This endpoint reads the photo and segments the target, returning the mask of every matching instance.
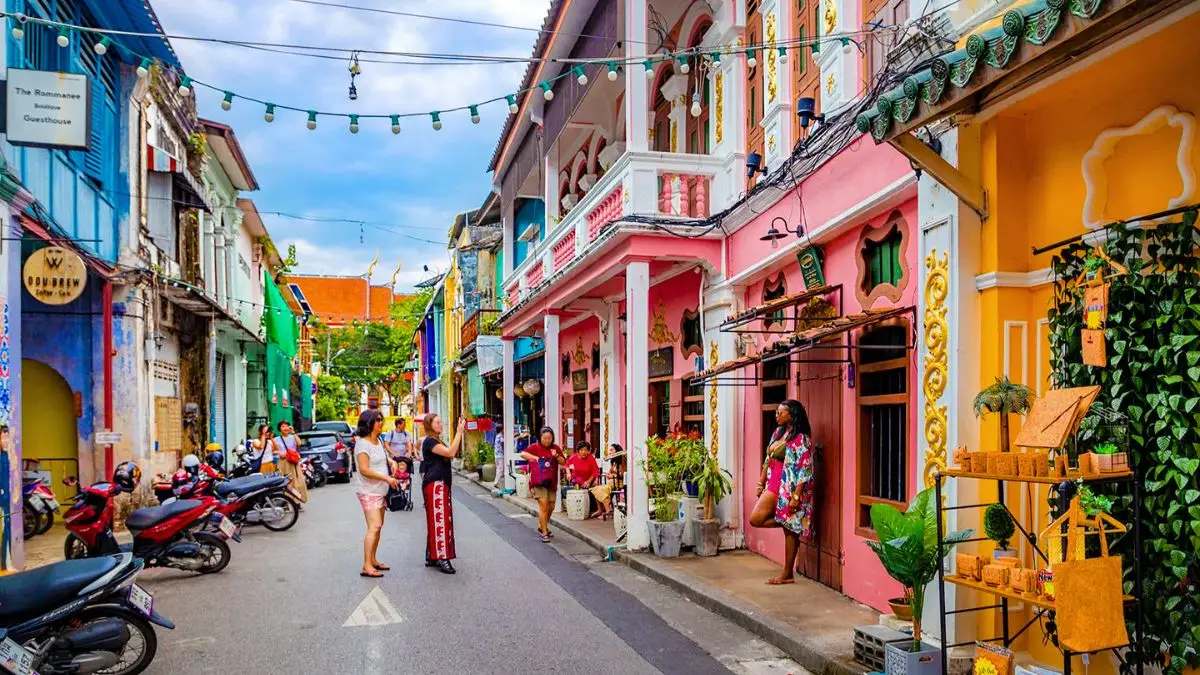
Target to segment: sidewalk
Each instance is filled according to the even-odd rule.
[[[880,614],[820,584],[798,577],[794,586],[767,586],[764,581],[779,574],[780,565],[746,550],[724,552],[710,559],[688,554],[672,559],[659,558],[650,553],[632,553],[621,548],[612,551],[613,557],[652,579],[669,587],[701,606],[737,624],[777,647],[814,675],[856,675],[865,672],[865,667],[853,661],[853,627],[877,623]],[[569,521],[564,513],[556,512],[552,518],[555,527],[590,544],[602,555],[608,555],[615,536],[612,521]],[[536,501],[505,495],[505,500],[534,515],[537,511]],[[461,473],[463,477],[489,490],[491,486],[481,483],[472,475]]]

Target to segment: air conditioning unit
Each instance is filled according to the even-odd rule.
[[[541,228],[539,224],[535,223],[531,223],[524,229],[518,237],[519,240],[525,242],[531,242],[537,240],[540,236]]]

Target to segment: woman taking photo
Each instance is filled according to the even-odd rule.
[[[301,458],[298,448],[299,440],[289,422],[281,421],[278,425],[279,436],[274,439],[274,446],[279,472],[289,479],[290,486],[298,493],[301,503],[306,503],[308,498],[307,487],[303,471],[300,466]]]
[[[363,545],[364,562],[360,575],[364,577],[379,578],[391,567],[378,562],[377,553],[384,519],[385,501],[389,488],[397,486],[398,480],[391,475],[387,454],[379,439],[383,427],[384,419],[382,412],[377,409],[368,409],[361,414],[357,426],[354,452],[357,469],[357,495],[363,510],[366,523],[366,532]]]
[[[543,427],[540,432],[538,442],[527,447],[520,455],[524,459],[530,462],[536,463],[540,460],[549,460],[549,475],[553,477],[549,486],[532,486],[530,490],[533,497],[539,502],[539,525],[538,530],[541,536],[541,540],[546,543],[550,542],[553,535],[549,529],[549,524],[553,510],[557,489],[557,480],[560,462],[565,461],[562,450],[555,442],[555,435],[553,429],[549,427]]]
[[[457,456],[461,447],[466,423],[465,417],[460,417],[457,430],[449,446],[445,445],[441,439],[443,424],[440,416],[431,413],[426,415],[423,421],[424,438],[422,445],[423,496],[427,522],[427,536],[426,567],[436,567],[445,574],[454,574],[456,571],[451,562],[456,556],[453,523],[451,492],[451,460]]]
[[[270,474],[275,472],[274,453],[272,439],[272,431],[269,424],[261,424],[258,429],[258,438],[250,442],[252,452],[251,456],[252,462],[258,464],[258,471],[263,474]]]
[[[782,575],[765,582],[771,585],[794,584],[794,569],[800,541],[809,539],[812,533],[811,522],[813,507],[812,490],[813,468],[813,455],[810,424],[805,409],[799,401],[789,399],[783,402],[776,411],[777,426],[769,446],[758,485],[758,500],[750,516],[750,526],[762,528],[782,528],[785,538],[785,555]]]

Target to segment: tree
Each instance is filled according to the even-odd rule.
[[[1013,383],[1008,376],[997,377],[995,382],[977,395],[974,401],[974,412],[979,418],[989,413],[998,413],[1000,417],[1000,450],[1006,453],[1009,449],[1009,415],[1014,414],[1026,415],[1032,407],[1033,395],[1029,387],[1022,384]]]
[[[346,412],[349,407],[350,399],[341,378],[328,375],[320,375],[317,379],[316,421],[324,421],[341,420],[345,418]]]

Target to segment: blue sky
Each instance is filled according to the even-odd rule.
[[[305,114],[279,110],[272,124],[263,121],[263,106],[239,99],[227,113],[220,108],[221,94],[198,87],[196,93],[200,116],[232,125],[261,187],[249,195],[263,212],[277,211],[313,218],[353,218],[378,223],[391,232],[369,225],[362,229],[350,224],[309,222],[267,214],[263,218],[277,246],[297,245],[301,274],[363,274],[377,251],[381,254],[374,281],[386,284],[402,258],[399,288],[408,288],[423,277],[422,265],[444,271],[447,265],[446,238],[454,213],[479,207],[492,185],[486,169],[508,109],[502,101],[481,108],[482,123],[473,126],[466,112],[445,114],[443,130],[434,132],[428,118],[401,119],[402,134],[393,136],[388,120],[363,120],[358,135],[349,134],[346,119],[319,119],[316,131],[307,130]],[[234,92],[299,108],[362,114],[418,112],[459,106],[507,94],[517,87],[525,64],[431,66],[361,63],[357,101],[349,101],[347,61],[310,58],[186,40],[172,41],[189,76]],[[537,33],[393,16],[282,0],[151,0],[167,34],[371,50],[529,56]],[[540,27],[548,2],[536,0],[344,0],[346,4],[533,27]]]

